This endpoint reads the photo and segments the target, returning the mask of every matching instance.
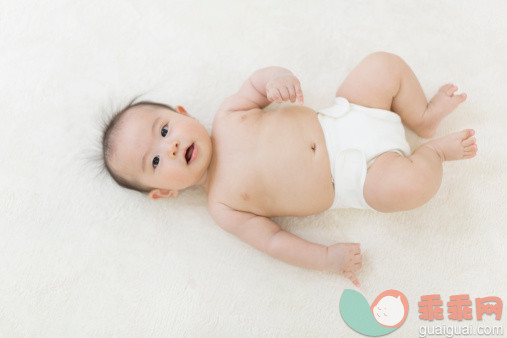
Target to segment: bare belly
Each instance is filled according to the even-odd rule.
[[[261,110],[229,113],[214,123],[212,138],[214,155],[209,171],[211,178],[209,193],[214,199],[235,209],[269,217],[280,216],[303,216],[321,212],[332,206],[334,195],[329,160],[323,133],[315,112],[307,107],[289,106],[275,111],[265,112]]]

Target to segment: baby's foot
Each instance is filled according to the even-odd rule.
[[[477,152],[476,138],[472,137],[476,132],[472,129],[465,129],[428,142],[424,145],[429,147],[436,151],[443,161],[449,161],[473,158]]]
[[[466,100],[467,96],[465,93],[454,95],[458,88],[453,84],[449,83],[441,87],[435,96],[430,101],[423,115],[421,131],[419,135],[426,138],[432,137],[435,133],[438,126],[443,118],[451,113],[458,105]]]

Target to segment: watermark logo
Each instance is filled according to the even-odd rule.
[[[460,295],[452,295],[447,303],[448,313],[448,319],[457,321],[470,320],[473,318],[472,307],[472,302],[468,294],[462,294]],[[440,294],[433,294],[431,295],[425,295],[421,296],[421,301],[418,303],[419,307],[419,319],[430,321],[444,319],[443,309],[442,305],[443,305]],[[492,297],[475,298],[475,304],[477,320],[482,320],[484,314],[490,315],[494,314],[496,320],[500,320],[502,315],[503,303],[499,297],[490,296]]]
[[[503,335],[503,326],[499,325],[493,325],[491,320],[500,321],[502,316],[503,304],[502,300],[498,297],[494,296],[479,298],[475,298],[475,307],[469,294],[463,294],[451,295],[446,303],[442,299],[440,294],[421,295],[421,301],[418,302],[419,310],[419,319],[431,323],[433,322],[438,325],[422,325],[419,329],[419,337],[426,337],[435,335],[440,336],[444,335],[449,338],[456,336],[483,336],[490,335],[499,336]],[[471,325],[470,321],[474,319],[474,309],[475,311],[475,317],[479,324],[483,323],[483,318],[490,317],[489,325]],[[447,307],[447,319],[452,323],[447,325],[438,323],[445,318],[445,304]],[[466,325],[458,325],[465,321]]]
[[[380,336],[388,334],[394,331],[404,323],[408,313],[408,301],[406,296],[398,290],[387,290],[378,295],[370,306],[362,294],[354,290],[346,289],[342,294],[340,301],[340,312],[343,319],[347,325],[355,331],[364,335],[371,336]]]

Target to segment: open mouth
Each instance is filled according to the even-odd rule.
[[[194,143],[192,143],[187,149],[185,155],[185,157],[187,164],[191,161],[193,156],[192,156],[194,152]]]

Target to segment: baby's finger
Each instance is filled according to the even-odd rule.
[[[275,101],[275,97],[274,99],[272,90],[268,90],[266,95],[267,99],[271,102]]]
[[[296,96],[295,87],[291,86],[289,86],[288,89],[291,103],[294,103],[296,100]]]
[[[360,245],[359,243],[343,243],[343,244],[348,246],[349,252],[351,252],[353,254],[357,254],[361,252]]]
[[[297,98],[299,104],[302,105],[304,101],[303,93],[301,87],[299,83],[298,83],[294,86]]]
[[[280,94],[281,92],[281,97],[283,101],[288,101],[290,99],[290,95],[288,89],[285,87],[281,87],[283,88],[279,88]]]
[[[348,268],[351,272],[355,272],[359,271],[361,267],[360,268],[359,264],[355,264],[353,265]]]
[[[274,89],[272,94],[275,102],[278,103],[282,103],[282,99],[279,91],[277,90],[279,89]]]
[[[353,272],[349,271],[350,272],[346,272],[345,275],[348,279],[349,278],[356,287],[360,287],[360,285],[355,274]]]

